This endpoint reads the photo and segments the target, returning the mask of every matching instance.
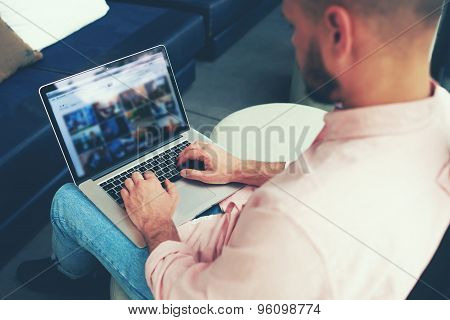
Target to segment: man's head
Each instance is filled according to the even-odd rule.
[[[360,86],[369,85],[368,77],[382,77],[388,75],[389,70],[402,67],[405,69],[414,64],[423,69],[427,59],[443,0],[284,0],[283,8],[284,14],[294,28],[292,42],[296,50],[296,58],[305,79],[308,95],[321,102],[329,103],[347,100],[359,86],[356,82],[360,82]]]

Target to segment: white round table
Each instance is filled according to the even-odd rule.
[[[251,107],[238,111],[226,117],[214,128],[210,138],[225,149],[241,159],[276,162],[290,162],[296,160],[311,144],[324,126],[323,118],[326,112],[316,108],[293,104],[279,104],[268,104]]]

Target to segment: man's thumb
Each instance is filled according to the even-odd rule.
[[[193,180],[201,181],[204,182],[204,175],[202,171],[191,169],[182,169],[180,173],[182,177]]]

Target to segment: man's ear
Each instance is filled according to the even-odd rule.
[[[352,52],[353,38],[353,24],[350,13],[346,8],[339,6],[331,6],[326,9],[323,16],[325,31],[325,35],[324,39],[326,42],[326,46],[329,50],[330,58],[341,60],[336,62],[345,62],[346,58],[349,58]]]

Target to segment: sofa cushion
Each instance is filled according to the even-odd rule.
[[[130,0],[133,2],[145,3],[169,7],[188,11],[200,13],[204,16],[207,29],[207,33],[208,37],[213,37],[231,25],[237,19],[249,12],[261,2],[261,0]]]
[[[5,22],[27,43],[35,50],[41,50],[55,43],[105,15],[109,9],[104,0],[40,0],[36,1],[24,0],[2,0],[0,3],[0,15]]]
[[[34,62],[42,58],[42,53],[35,51],[18,36],[4,21],[0,19],[0,40],[1,44],[0,49],[0,83],[15,72],[19,68]]]
[[[65,75],[54,72],[42,70],[34,70],[28,67],[21,70],[2,83],[0,85],[0,134],[4,137],[8,136],[9,138],[0,140],[0,168],[2,163],[7,160],[3,157],[16,148],[20,148],[21,142],[25,141],[27,137],[32,137],[39,129],[48,124],[48,120],[38,94],[38,90],[41,85],[58,80]]]
[[[180,68],[190,61],[204,43],[203,18],[199,15],[143,5],[114,2],[109,2],[110,9],[107,15],[101,19],[89,25],[54,45],[43,50],[45,58],[34,66],[38,68],[73,74],[109,61],[161,44],[166,44],[173,63],[174,69]]]

